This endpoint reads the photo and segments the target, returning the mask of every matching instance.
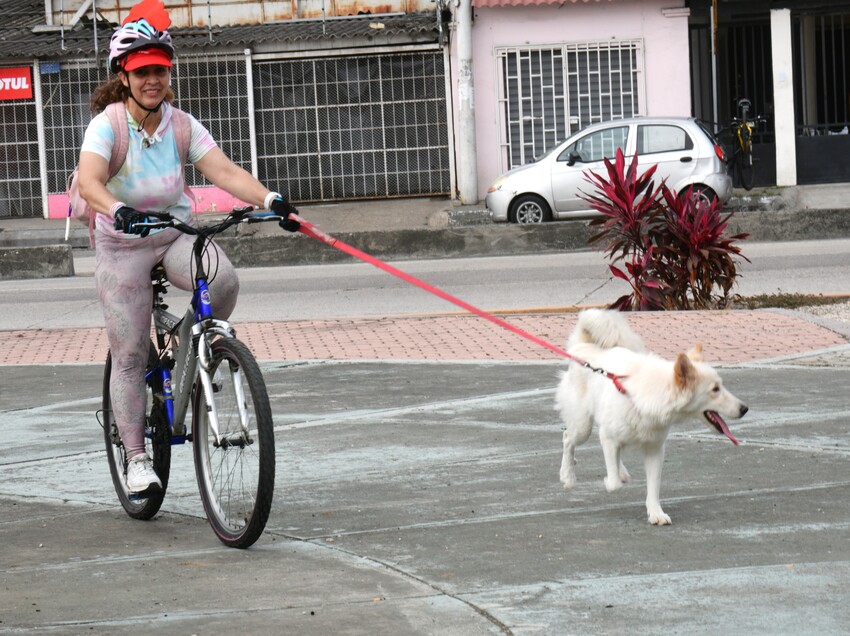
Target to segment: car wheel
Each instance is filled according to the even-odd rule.
[[[510,216],[511,221],[518,224],[538,224],[550,221],[552,217],[550,209],[548,205],[544,199],[536,195],[530,194],[519,196],[512,205]]]
[[[689,191],[687,189],[683,192],[683,196],[686,196],[690,190],[690,196],[694,201],[708,205],[711,205],[716,198],[716,193],[709,186],[697,184],[692,186]]]

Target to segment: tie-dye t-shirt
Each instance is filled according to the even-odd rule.
[[[172,107],[164,102],[161,121],[155,133],[148,137],[126,109],[129,132],[129,145],[125,162],[117,174],[107,182],[106,187],[118,200],[139,211],[166,211],[182,221],[189,221],[192,201],[185,195],[182,169],[171,121]],[[86,131],[81,151],[94,152],[109,161],[115,140],[108,116],[101,112],[90,123]],[[188,163],[194,163],[199,160],[217,144],[205,127],[189,114],[191,125],[191,140],[188,155]],[[123,238],[140,238],[114,231],[110,217],[98,214],[95,225],[99,231]]]

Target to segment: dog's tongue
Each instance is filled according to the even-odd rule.
[[[738,441],[731,433],[722,417],[717,412],[711,411],[707,411],[706,416],[722,434],[724,434],[735,446],[739,445]]]

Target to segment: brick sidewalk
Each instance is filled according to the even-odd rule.
[[[259,360],[345,360],[368,359],[459,361],[534,361],[557,360],[558,355],[496,325],[471,315],[392,316],[381,319],[328,320],[249,323],[236,324],[237,336],[249,346]],[[698,342],[704,344],[706,360],[715,363],[741,363],[809,352],[847,344],[847,338],[802,318],[773,311],[740,311],[706,312],[639,312],[628,315],[630,322],[650,350],[668,358]],[[94,328],[7,331],[0,347],[0,365],[83,363],[100,363],[106,358],[107,344],[104,329]],[[517,314],[502,316],[506,322],[562,348],[575,323],[575,313]]]

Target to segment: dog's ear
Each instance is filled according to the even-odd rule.
[[[675,385],[678,389],[683,390],[688,388],[696,383],[697,377],[697,371],[687,354],[683,353],[679,353],[674,364],[674,379]]]
[[[689,359],[694,362],[704,362],[702,343],[697,343],[686,354]]]

